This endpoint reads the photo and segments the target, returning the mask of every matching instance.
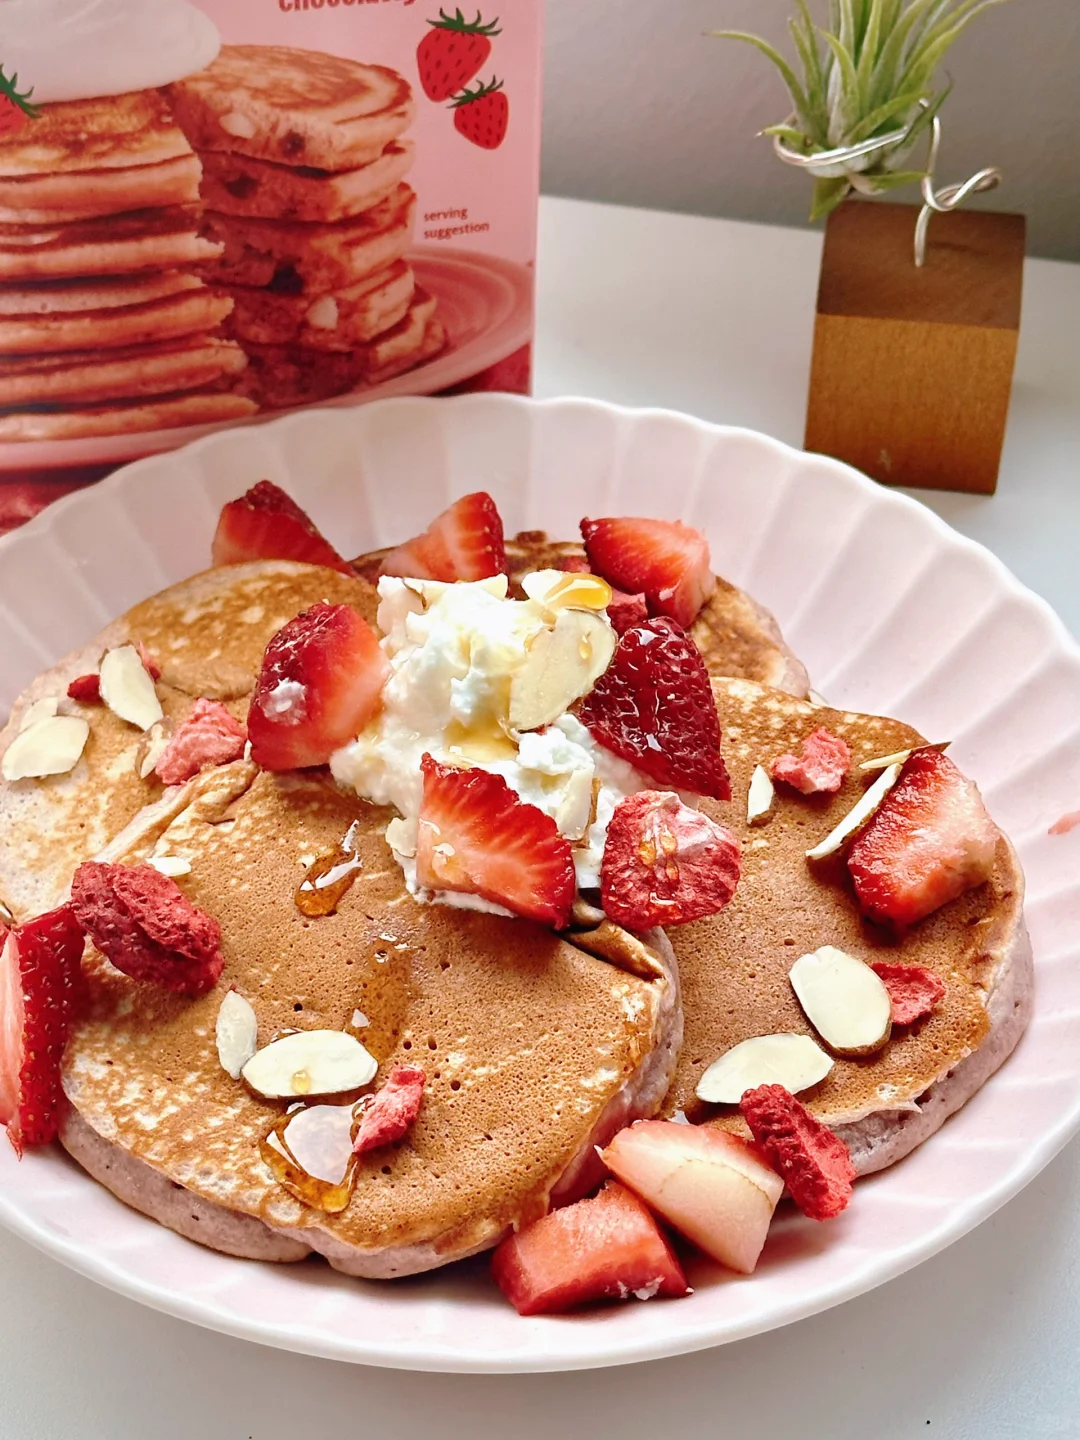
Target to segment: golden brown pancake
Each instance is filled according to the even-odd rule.
[[[201,166],[194,152],[154,163],[86,171],[63,170],[53,173],[19,176],[0,176],[0,222],[49,225],[121,213],[148,207],[196,204],[200,199]]]
[[[160,665],[159,699],[170,720],[182,720],[198,697],[232,702],[237,717],[244,717],[267,641],[289,619],[318,600],[351,604],[373,622],[378,598],[365,582],[316,566],[272,560],[208,571],[142,602],[48,672],[38,677],[16,701],[6,727],[0,733],[0,756],[6,750],[29,703],[57,696],[62,713],[80,714],[90,723],[90,736],[82,758],[68,775],[11,782],[0,780],[0,899],[19,921],[53,908],[78,864],[103,849],[144,806],[158,799],[162,792],[157,778],[139,779],[135,761],[142,734],[103,705],[81,705],[65,697],[71,679],[97,669],[104,650],[131,642],[142,642]]]
[[[279,46],[224,46],[211,66],[166,88],[176,117],[196,150],[233,152],[292,166],[310,166],[339,172],[372,162],[411,125],[415,110],[408,82],[393,70],[315,51]]]
[[[337,173],[310,166],[288,166],[235,153],[204,152],[202,194],[207,207],[222,214],[286,221],[330,223],[360,215],[389,197],[411,168],[414,155],[413,143],[405,140],[393,142],[371,163]]]
[[[268,290],[233,286],[228,292],[234,305],[226,328],[242,345],[298,345],[307,350],[339,352],[370,342],[405,318],[414,296],[415,280],[411,266],[401,260],[345,289],[318,297],[285,295]]]
[[[250,417],[258,409],[253,402],[240,395],[207,391],[160,397],[145,401],[118,402],[108,405],[33,411],[0,415],[0,442],[25,442],[79,439],[152,432],[174,428],[234,422]]]
[[[1,281],[50,280],[164,269],[213,261],[221,254],[221,246],[197,234],[201,220],[199,207],[174,206],[146,209],[100,219],[74,221],[59,225],[0,224],[0,277]]]
[[[192,149],[173,117],[166,97],[160,91],[146,90],[102,98],[43,105],[39,119],[16,134],[0,140],[0,178],[72,175],[70,190],[56,189],[56,195],[74,193],[85,183],[86,173],[112,169],[124,171],[137,166],[152,166],[192,156]],[[7,193],[0,187],[0,198]]]
[[[402,184],[384,201],[363,215],[330,225],[229,216],[213,211],[207,213],[205,234],[225,251],[212,271],[214,279],[227,286],[269,287],[285,294],[317,296],[344,289],[402,259],[411,241],[417,199],[409,186]]]
[[[415,1273],[491,1246],[509,1229],[545,1214],[552,1194],[589,1185],[593,1144],[635,1115],[652,1113],[662,1098],[677,1041],[678,1006],[660,951],[621,933],[613,945],[594,935],[584,941],[626,963],[614,965],[527,921],[414,902],[381,833],[390,813],[368,807],[318,773],[276,776],[240,762],[204,780],[220,798],[209,814],[198,812],[198,798],[164,830],[155,822],[134,827],[121,858],[136,862],[153,850],[185,857],[193,868],[179,882],[188,897],[221,922],[226,969],[216,989],[194,1002],[127,978],[91,951],[92,1014],[74,1033],[65,1062],[65,1087],[79,1116],[64,1134],[72,1152],[118,1195],[201,1242],[236,1253],[290,1260],[310,1246],[348,1273],[381,1276]],[[251,1001],[262,1045],[291,1029],[344,1029],[357,1035],[380,1062],[379,1082],[396,1062],[422,1065],[428,1082],[419,1118],[402,1144],[361,1158],[353,1197],[343,1213],[327,1216],[282,1190],[260,1153],[260,1143],[286,1106],[258,1098],[223,1070],[215,1047],[216,1014],[230,985]],[[363,869],[331,917],[304,919],[293,894],[313,856],[330,854],[356,819]],[[226,809],[219,801],[231,771],[239,795]],[[288,1245],[268,1244],[267,1225]]]
[[[179,392],[213,384],[226,376],[236,376],[247,364],[241,348],[229,339],[207,335],[187,335],[140,345],[8,358],[0,371],[0,408],[66,404],[85,405]]]
[[[228,297],[213,291],[198,277],[177,271],[0,289],[0,354],[37,354],[87,350],[92,347],[125,346],[214,331],[229,314],[233,304]]]
[[[1009,1053],[1023,1029],[1030,1007],[1031,959],[1022,920],[1023,878],[1015,853],[1002,835],[992,879],[929,916],[897,943],[862,920],[841,858],[810,865],[805,856],[859,800],[869,779],[857,769],[860,762],[926,743],[916,731],[898,721],[817,707],[745,681],[713,679],[733,797],[729,803],[703,801],[703,809],[734,831],[742,846],[742,875],[732,903],[716,916],[669,931],[682,976],[686,1040],[664,1111],[683,1111],[694,1121],[714,1117],[727,1128],[741,1125],[727,1107],[706,1106],[693,1093],[703,1071],[731,1046],[753,1036],[791,1031],[814,1035],[787,980],[790,967],[801,955],[831,944],[868,961],[880,959],[923,966],[940,975],[948,987],[944,1002],[923,1024],[898,1028],[882,1051],[867,1060],[837,1059],[826,1081],[801,1097],[813,1112],[845,1136],[861,1173],[880,1168],[905,1154],[963,1102]],[[844,738],[853,752],[853,768],[838,795],[805,797],[778,783],[772,817],[757,829],[746,824],[747,792],[752,771],[785,753],[798,753],[805,736],[820,726]]]

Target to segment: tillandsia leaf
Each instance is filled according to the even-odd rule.
[[[845,176],[826,179],[815,179],[809,220],[814,221],[825,218],[829,213],[840,205],[850,192],[852,186]]]
[[[862,193],[873,195],[890,191],[911,184],[919,183],[923,178],[923,171],[895,171],[869,172],[853,177],[852,182],[854,188]]]
[[[809,123],[809,104],[805,93],[790,65],[771,44],[763,39],[745,32],[733,31],[715,31],[709,33],[711,38],[721,38],[737,40],[752,45],[763,53],[776,67],[780,72],[788,89],[797,113],[804,123]]]
[[[806,78],[805,90],[808,122],[815,142],[822,145],[827,144],[828,112],[825,80],[817,43],[817,34],[806,11],[805,0],[799,0],[804,25],[796,19],[789,20],[789,29],[800,58]]]
[[[849,143],[856,144],[887,130],[890,126],[899,130],[913,120],[920,100],[926,97],[923,92],[917,89],[898,96],[865,115],[851,130]]]
[[[829,135],[831,146],[846,144],[846,137],[851,127],[858,120],[859,100],[859,89],[856,71],[850,55],[837,37],[827,32],[823,32],[823,38],[831,51],[835,66],[833,76],[836,82],[830,95],[830,120]]]
[[[808,153],[807,138],[804,133],[787,125],[779,124],[766,127],[759,133],[781,139],[791,148],[800,153]]]

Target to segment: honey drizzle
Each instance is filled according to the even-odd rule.
[[[339,1213],[347,1207],[352,1195],[359,1158],[353,1154],[352,1148],[364,1102],[349,1106],[319,1105],[294,1107],[280,1117],[259,1144],[262,1157],[281,1186],[307,1206],[331,1214]]]
[[[317,858],[308,869],[294,896],[295,904],[302,914],[310,918],[321,918],[333,914],[341,900],[351,887],[363,866],[356,850],[358,822],[354,822],[339,845],[331,853]]]

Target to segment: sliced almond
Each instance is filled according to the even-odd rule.
[[[374,1079],[378,1068],[376,1060],[360,1042],[345,1032],[329,1030],[311,1030],[288,1035],[262,1048],[242,1067],[242,1078],[254,1091],[268,1099],[334,1095],[363,1088]]]
[[[34,702],[27,707],[20,720],[19,731],[27,730],[33,725],[56,716],[58,711],[58,701],[56,697],[47,697]]]
[[[148,779],[156,767],[169,743],[172,727],[168,720],[164,719],[155,724],[146,732],[136,748],[135,767],[140,779]]]
[[[805,1015],[831,1050],[842,1056],[866,1056],[881,1050],[891,1034],[891,1001],[887,989],[876,973],[865,963],[837,947],[824,946],[797,959],[789,973],[789,979]]]
[[[100,689],[102,700],[119,717],[145,731],[163,719],[163,711],[152,680],[136,648],[129,644],[106,652],[100,664]]]
[[[770,816],[775,799],[775,790],[771,777],[762,765],[757,765],[753,772],[748,790],[747,811],[747,821],[750,826],[762,824]]]
[[[922,750],[936,750],[943,753],[948,747],[951,742],[942,742],[913,747],[909,749],[898,751],[886,756],[873,758],[860,764],[859,769],[864,772],[871,772],[883,770],[893,763],[903,765],[912,755]]]
[[[810,1036],[792,1033],[780,1033],[746,1039],[725,1052],[701,1076],[696,1091],[698,1098],[709,1103],[737,1104],[746,1091],[764,1084],[779,1084],[794,1095],[817,1084],[829,1074],[834,1062]]]
[[[233,1079],[239,1079],[243,1069],[257,1052],[257,1017],[249,1001],[233,989],[224,996],[218,1012],[216,1023],[216,1046],[221,1065]]]
[[[192,867],[190,860],[184,857],[176,855],[159,855],[149,857],[147,863],[160,873],[170,878],[179,878],[191,873]]]
[[[616,645],[615,632],[605,618],[586,610],[567,609],[559,611],[553,626],[540,631],[533,640],[523,666],[512,678],[508,721],[516,731],[525,732],[549,724],[563,714],[573,702],[587,693],[610,664]]]
[[[901,763],[892,763],[883,772],[852,809],[819,844],[806,852],[807,860],[820,860],[838,851],[849,836],[853,835],[869,821],[899,777],[902,767]]]
[[[815,707],[824,708],[829,708],[828,703],[820,693],[811,688],[808,692],[808,699]]]
[[[71,771],[83,753],[89,734],[89,723],[78,717],[56,715],[39,721],[16,735],[4,754],[0,769],[4,779],[11,781],[65,774]]]

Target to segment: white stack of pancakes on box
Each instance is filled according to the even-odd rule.
[[[410,87],[395,71],[321,53],[284,47],[224,46],[212,66],[167,88],[175,115],[202,160],[207,238],[224,247],[223,256],[206,271],[234,303],[225,325],[250,359],[238,388],[264,408],[275,409],[331,398],[409,369],[442,348],[446,337],[432,297],[419,288],[405,256],[412,239],[416,196],[404,180],[413,160],[413,145],[402,137],[415,116]]]

